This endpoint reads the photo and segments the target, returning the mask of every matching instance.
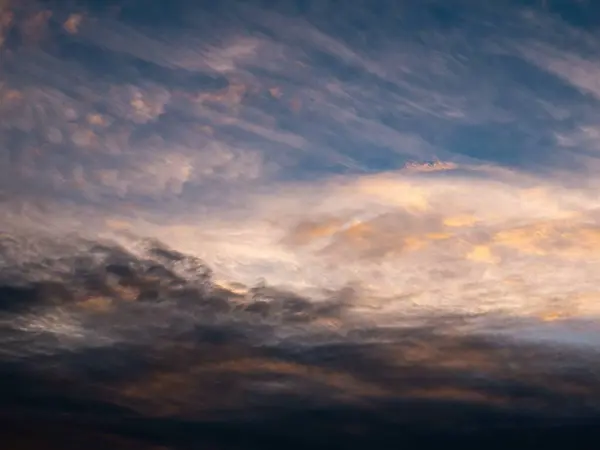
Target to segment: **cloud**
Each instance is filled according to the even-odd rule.
[[[177,226],[161,228],[149,223],[134,225],[140,232],[160,236],[176,247],[185,241],[185,248],[199,254],[213,265],[219,278],[251,285],[266,275],[270,283],[314,293],[326,288],[356,283],[365,289],[365,302],[375,310],[366,314],[386,320],[399,320],[411,311],[505,311],[518,316],[539,316],[539,309],[553,298],[563,298],[567,306],[574,293],[588,291],[593,284],[596,204],[591,190],[564,188],[537,180],[544,187],[533,189],[531,178],[512,175],[504,182],[488,180],[484,177],[455,178],[407,175],[400,173],[394,174],[305,186],[279,188],[274,195],[250,194],[239,202],[245,207],[219,215],[217,210],[206,220],[189,211],[189,219],[177,219]],[[408,304],[394,305],[384,299],[399,298],[409,294],[415,299]],[[505,285],[501,280],[524,276],[525,285]],[[587,265],[585,271],[572,267],[573,258]],[[548,277],[548,267],[553,267],[564,275]],[[438,292],[444,292],[444,303],[438,297]],[[577,313],[586,316],[585,308]],[[590,303],[589,314],[595,314]]]
[[[142,235],[158,236],[177,248],[192,251],[210,263],[221,281],[253,286],[263,276],[272,284],[312,295],[354,284],[364,289],[364,301],[379,314],[392,321],[422,310],[485,312],[509,309],[513,315],[534,315],[552,295],[569,298],[588,289],[595,272],[592,266],[597,203],[586,180],[548,169],[552,165],[535,158],[535,164],[547,170],[535,175],[522,168],[502,169],[492,164],[484,165],[460,154],[460,147],[451,149],[418,128],[379,117],[374,105],[384,113],[402,96],[399,108],[429,122],[441,119],[438,113],[422,106],[447,93],[427,89],[409,76],[378,69],[360,55],[360,48],[350,51],[340,39],[310,33],[306,48],[270,41],[244,47],[239,39],[226,40],[249,50],[229,65],[220,87],[179,83],[206,69],[181,67],[161,60],[148,67],[148,72],[167,74],[161,81],[139,77],[127,83],[115,83],[80,61],[65,66],[62,58],[44,51],[28,57],[23,74],[69,66],[71,78],[93,107],[54,82],[22,89],[6,85],[8,141],[16,148],[28,147],[16,161],[6,150],[7,183],[18,196],[27,179],[40,195],[56,198],[57,211],[80,222],[101,216],[93,228],[97,230],[105,219]],[[317,49],[325,39],[329,55],[366,72],[365,78],[343,79],[337,69],[320,65],[317,73],[329,83],[316,83],[307,77]],[[317,161],[332,168],[345,168],[345,176],[325,171],[309,182],[296,181],[312,173],[308,168]],[[386,172],[370,168],[366,154],[380,154],[387,168],[395,162],[399,170]],[[283,47],[302,62],[296,70],[282,64],[282,54],[268,50]],[[525,266],[532,280],[527,287],[498,283],[523,272]],[[589,272],[576,273],[567,267],[574,260],[590,262]],[[469,115],[452,117],[450,127],[474,125]],[[119,58],[105,48],[101,54],[131,67],[139,62]],[[291,80],[276,97],[268,91],[283,78]],[[553,280],[541,275],[549,266],[566,274]],[[397,307],[386,299],[410,296],[408,306]],[[383,47],[375,55],[379,65],[389,62]],[[147,35],[133,25],[117,24],[119,29]],[[477,86],[465,96],[468,105],[480,94]],[[63,146],[72,159],[56,158],[58,146]],[[262,63],[271,72],[261,78],[254,70]],[[171,41],[151,44],[166,58],[171,52],[159,50]],[[303,107],[292,111],[285,102],[297,99]],[[524,296],[534,296],[536,306],[522,306]],[[95,41],[81,29],[76,39]],[[91,201],[101,206],[102,213],[84,205]],[[435,160],[434,155],[445,158],[435,165],[417,161]],[[488,118],[495,123],[508,117],[501,114]],[[77,198],[78,205],[63,203],[64,198]],[[406,168],[406,155],[418,162]],[[508,96],[519,94],[509,83]],[[145,55],[131,51],[140,60]]]
[[[2,208],[0,250],[0,370],[3,380],[0,413],[14,421],[15,414],[67,423],[70,433],[101,429],[129,438],[151,433],[165,446],[221,444],[234,437],[265,447],[300,443],[347,448],[442,435],[447,446],[465,429],[486,428],[495,444],[529,427],[597,417],[600,401],[596,371],[598,276],[597,94],[592,75],[597,69],[593,38],[554,16],[496,4],[457,6],[462,23],[448,11],[405,4],[376,12],[354,2],[342,11],[324,2],[301,13],[284,1],[269,10],[225,5],[228,15],[181,7],[185,14],[157,25],[128,11],[94,11],[32,2],[12,13],[0,2],[0,38],[4,69],[0,78],[0,179]],[[517,423],[498,431],[491,425]]]
[[[59,196],[76,187],[96,201],[112,202],[115,197],[129,196],[132,202],[158,202],[179,195],[206,197],[208,183],[230,184],[226,190],[250,189],[277,179],[295,179],[339,173],[371,173],[416,162],[406,169],[417,173],[442,168],[422,162],[441,159],[448,173],[487,158],[486,154],[500,154],[492,148],[505,139],[492,134],[484,142],[473,144],[478,139],[452,140],[470,127],[516,123],[524,139],[513,141],[532,170],[552,169],[556,160],[538,156],[541,148],[528,143],[545,141],[545,132],[581,143],[577,130],[588,129],[593,118],[588,110],[548,91],[524,90],[502,64],[492,74],[483,63],[507,51],[512,58],[524,56],[516,44],[535,38],[545,40],[548,34],[528,26],[534,19],[506,10],[506,17],[484,8],[476,14],[495,14],[495,20],[515,20],[516,33],[510,47],[497,25],[488,27],[481,46],[471,45],[459,31],[443,38],[431,17],[423,16],[424,26],[432,29],[423,45],[406,38],[393,45],[384,26],[374,37],[370,48],[339,31],[333,23],[321,27],[314,17],[293,15],[282,6],[270,12],[256,8],[234,9],[229,17],[202,16],[192,9],[186,15],[188,26],[156,30],[115,13],[98,14],[56,8],[52,12],[60,27],[50,27],[48,41],[58,42],[56,33],[71,19],[85,17],[77,33],[65,35],[54,50],[41,41],[33,52],[12,44],[12,71],[3,87],[7,100],[3,117],[5,149],[28,147],[19,162],[3,155],[13,192],[25,184]],[[156,164],[138,165],[142,152],[149,161],[188,161],[196,175],[171,183],[159,181],[152,187]],[[555,111],[568,111],[578,127],[566,128]],[[194,31],[194,26],[210,17],[216,20],[202,32]],[[215,168],[212,161],[225,153],[235,155]],[[69,158],[56,157],[58,146],[69,152]],[[586,39],[570,32],[570,43]],[[569,31],[564,25],[553,21],[551,27]],[[21,78],[31,80],[26,89],[18,83]],[[590,148],[595,145],[593,135],[584,142]],[[507,102],[498,102],[500,89]],[[257,33],[240,33],[242,27]],[[410,7],[405,17],[415,13]]]
[[[582,92],[589,94],[597,98],[600,96],[600,89],[596,81],[595,75],[600,69],[596,55],[587,58],[579,55],[571,49],[567,51],[562,49],[542,44],[527,46],[522,50],[525,56],[535,63],[552,73],[563,79]]]
[[[63,23],[63,27],[68,33],[75,34],[79,31],[83,18],[82,14],[73,13],[68,16],[67,20]]]
[[[465,316],[430,317],[422,324],[387,327],[358,322],[347,314],[356,297],[346,292],[335,293],[328,304],[264,285],[240,294],[213,284],[207,266],[194,257],[174,251],[157,242],[140,242],[137,255],[113,243],[78,240],[21,241],[15,235],[3,244],[1,275],[17,267],[17,275],[4,279],[0,290],[2,331],[6,344],[0,353],[0,370],[10,386],[3,384],[2,408],[30,419],[30,430],[56,416],[69,423],[77,413],[81,433],[115,423],[110,432],[127,437],[139,426],[158,429],[153,439],[174,444],[187,423],[186,443],[209,438],[225,444],[228,436],[213,430],[235,428],[252,442],[265,434],[262,426],[286,432],[267,433],[272,439],[295,440],[314,444],[326,439],[346,448],[350,442],[377,439],[383,431],[420,439],[472,439],[480,433],[531,433],[531,427],[556,427],[557,421],[581,423],[597,415],[600,399],[597,378],[593,373],[596,351],[552,343],[544,346],[492,333],[465,333]],[[10,400],[28,395],[27,409]],[[338,322],[338,326],[322,326],[324,317]],[[132,298],[122,294],[126,288],[136,292]],[[24,262],[22,249],[32,248]],[[360,419],[361,429],[351,418],[356,414]],[[529,325],[539,326],[539,320],[529,320]],[[471,430],[468,436],[461,434],[465,427]],[[293,431],[306,424],[301,434]],[[283,427],[287,420],[297,425]]]

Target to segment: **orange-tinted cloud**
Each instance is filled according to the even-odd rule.
[[[48,23],[53,14],[52,11],[44,10],[42,11],[38,11],[27,17],[18,23],[19,30],[25,41],[31,44],[38,44],[47,36],[48,28]]]
[[[74,14],[70,14],[66,21],[64,22],[63,27],[68,33],[73,34],[78,33],[80,27],[83,20],[83,15],[75,13]]]
[[[473,248],[466,256],[469,260],[477,262],[492,263],[497,262],[497,257],[495,257],[491,249],[487,246],[482,245],[478,245]]]
[[[8,33],[12,26],[13,26],[14,16],[13,12],[10,9],[10,3],[7,1],[3,1],[0,5],[0,49],[2,49]]]

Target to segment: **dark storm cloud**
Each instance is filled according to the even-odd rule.
[[[210,270],[198,259],[171,250],[156,242],[143,243],[143,257],[108,243],[71,241],[71,249],[53,242],[9,242],[4,240],[2,276],[2,348],[0,365],[3,375],[4,406],[20,414],[66,414],[65,421],[82,420],[85,427],[115,427],[126,435],[144,433],[137,427],[155,422],[158,436],[177,445],[178,433],[195,424],[202,430],[192,439],[210,439],[210,422],[262,434],[262,426],[281,427],[288,421],[309,428],[308,433],[286,428],[285,435],[274,430],[272,439],[297,439],[306,444],[329,437],[349,446],[348,433],[358,439],[378,439],[385,428],[392,438],[401,432],[414,436],[433,432],[457,434],[488,427],[545,426],[559,421],[592,418],[599,412],[600,388],[594,353],[520,343],[492,336],[464,336],[458,331],[465,318],[456,317],[432,319],[425,325],[386,329],[343,323],[353,297],[346,291],[333,296],[330,302],[319,302],[259,285],[244,296],[210,284]],[[158,417],[178,417],[180,431],[169,431],[168,420],[153,422]],[[334,326],[319,327],[322,321],[334,322]]]
[[[1,240],[2,263],[0,277],[3,283],[1,301],[5,324],[11,324],[21,330],[37,332],[43,337],[46,323],[48,335],[63,333],[67,339],[71,330],[74,340],[85,346],[85,333],[101,333],[92,340],[136,341],[136,327],[130,327],[131,320],[140,324],[144,322],[149,328],[139,327],[140,339],[152,339],[152,330],[164,327],[166,332],[184,331],[194,327],[195,321],[208,322],[235,317],[275,326],[279,323],[309,324],[322,319],[339,318],[351,296],[346,290],[331,293],[331,300],[315,304],[302,296],[264,285],[257,285],[243,294],[236,293],[213,283],[211,270],[199,258],[172,250],[153,240],[139,242],[137,254],[108,241],[104,243],[86,240],[72,236],[63,241],[47,238],[4,235]],[[60,320],[65,318],[64,329]]]

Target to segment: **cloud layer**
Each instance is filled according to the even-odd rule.
[[[426,429],[432,422],[449,432],[471,429],[474,415],[504,426],[524,417],[532,423],[594,417],[599,404],[595,346],[599,342],[600,210],[597,175],[600,145],[597,28],[581,18],[594,15],[586,2],[568,8],[551,1],[532,6],[519,1],[479,2],[463,0],[450,7],[439,2],[351,2],[343,9],[335,1],[220,2],[213,6],[183,1],[68,2],[3,0],[0,5],[0,330],[7,343],[0,351],[0,368],[13,383],[5,390],[20,408],[29,401],[39,413],[45,395],[62,399],[52,412],[90,408],[90,427],[111,427],[110,414],[122,414],[144,425],[122,425],[132,436],[146,433],[135,427],[168,429],[168,416],[199,426],[216,419],[242,428],[252,421],[252,436],[262,443],[254,421],[288,429],[294,421],[318,426],[306,411],[320,410],[333,428],[304,437],[316,446],[328,433],[373,439],[393,424],[404,430]],[[187,425],[178,422],[178,431],[168,435],[185,441]],[[358,425],[348,410],[367,418]],[[43,386],[28,398],[28,385]],[[442,414],[446,407],[462,413]]]
[[[391,310],[452,312],[498,313],[541,318],[595,317],[597,245],[596,156],[593,31],[583,31],[550,9],[463,4],[455,15],[437,4],[420,7],[409,3],[396,10],[369,10],[360,3],[334,15],[331,5],[298,10],[283,1],[272,8],[232,4],[229,13],[178,3],[158,26],[158,15],[134,15],[135,5],[94,9],[29,2],[19,7],[7,2],[3,10],[2,151],[7,230],[42,222],[47,229],[157,237],[180,250],[192,251],[209,263],[223,283],[241,283],[249,287],[264,279],[273,285],[318,297],[329,290],[352,286],[386,318],[397,317]],[[367,32],[352,33],[351,22],[362,13]]]

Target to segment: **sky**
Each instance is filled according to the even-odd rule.
[[[188,368],[185,373],[246,370],[266,345],[284,349],[326,346],[400,342],[431,327],[452,334],[454,365],[475,358],[486,371],[503,366],[505,354],[486,357],[464,343],[465,336],[517,347],[543,345],[575,352],[561,362],[565,368],[591,358],[600,339],[600,206],[598,173],[600,152],[600,9],[590,1],[545,0],[443,1],[286,0],[198,2],[186,1],[0,0],[0,275],[3,285],[1,322],[12,345],[0,354],[7,361],[65,355],[147,345],[196,328],[220,326],[248,334],[250,359],[215,368]],[[172,368],[172,375],[148,376],[146,390],[118,382],[118,401],[143,412],[169,404],[181,414],[201,414],[182,400],[195,387],[164,388],[182,373]],[[367,382],[344,364],[310,375],[359,397],[382,398],[400,394],[383,380]],[[219,298],[208,308],[175,296],[173,285],[152,295],[166,302],[141,307],[135,300],[147,294],[146,271],[158,266],[179,285],[193,286],[202,298]],[[111,264],[126,264],[130,272],[116,272],[118,289],[103,278],[101,292],[80,280],[80,268],[111,273]],[[445,364],[434,337],[418,338],[439,370]],[[271,368],[291,376],[305,374],[305,362],[279,362]],[[422,395],[465,397],[455,385],[434,394],[422,387]],[[13,306],[21,294],[34,306],[25,310]],[[396,359],[386,353],[378,363]]]
[[[496,312],[544,320],[596,316],[599,234],[597,219],[598,86],[594,30],[580,23],[586,4],[552,8],[508,2],[463,2],[451,8],[435,2],[374,5],[357,2],[342,10],[335,2],[239,3],[214,7],[178,2],[141,11],[137,3],[23,4],[10,23],[10,2],[5,7],[2,120],[2,184],[6,206],[15,216],[5,219],[6,226],[41,225],[45,230],[123,234],[156,238],[173,247],[202,257],[222,281],[253,286],[260,282],[319,295],[319,291],[349,286],[363,290],[371,307],[393,297],[409,296],[414,304],[438,311]]]

